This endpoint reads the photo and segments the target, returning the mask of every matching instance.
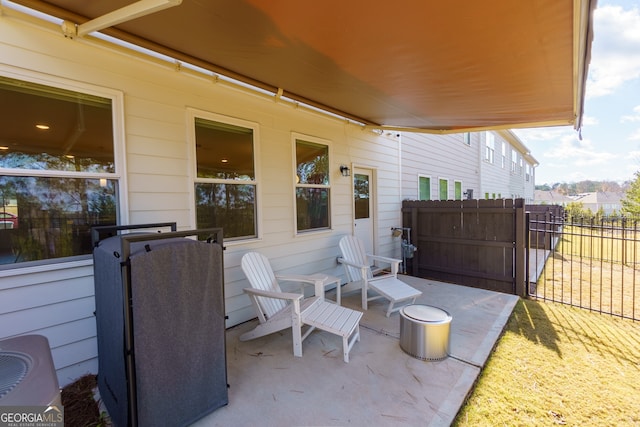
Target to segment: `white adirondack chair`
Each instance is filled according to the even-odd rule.
[[[369,301],[381,298],[389,299],[389,304],[386,314],[388,318],[392,312],[398,311],[401,307],[394,307],[395,303],[406,302],[414,303],[417,297],[421,296],[422,292],[408,285],[397,278],[398,267],[401,260],[368,254],[361,240],[354,236],[344,236],[338,243],[343,256],[337,260],[344,265],[348,281],[342,288],[342,293],[360,289],[362,297],[362,309],[367,310]],[[390,264],[391,273],[374,276],[371,270],[371,264],[376,261]],[[373,296],[369,296],[369,289],[378,294]]]
[[[249,252],[242,257],[241,266],[252,287],[243,289],[250,297],[258,316],[259,324],[252,330],[241,335],[240,340],[245,341],[290,328],[292,329],[294,356],[302,357],[302,342],[317,328],[341,336],[343,341],[343,357],[345,362],[349,363],[349,353],[356,341],[360,341],[359,323],[363,313],[324,300],[324,298],[317,296],[304,299],[303,295],[298,293],[282,292],[268,260],[264,255],[254,252]],[[310,276],[307,280],[303,276],[295,275],[295,281],[317,285],[318,279],[317,275]],[[302,333],[303,326],[306,326],[306,332]]]

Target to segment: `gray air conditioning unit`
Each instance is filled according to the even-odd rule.
[[[59,385],[48,341],[46,337],[39,335],[26,335],[0,340],[0,406],[55,406],[61,409],[61,399]]]

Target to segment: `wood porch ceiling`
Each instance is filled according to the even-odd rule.
[[[116,25],[101,32],[256,86],[375,127],[445,133],[471,130],[563,125],[580,126],[592,36],[592,14],[597,0],[492,0],[461,2],[434,0],[401,0],[397,2],[380,2],[368,0],[332,0],[314,1],[282,0],[184,0],[182,4]],[[91,1],[63,0],[12,0],[18,4],[79,24],[133,3],[129,0]]]

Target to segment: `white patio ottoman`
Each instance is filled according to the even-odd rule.
[[[404,307],[400,310],[400,347],[408,354],[416,358],[423,360],[440,360],[445,358],[449,355],[450,325],[453,317],[447,312],[441,309],[432,306],[416,304],[412,304]]]

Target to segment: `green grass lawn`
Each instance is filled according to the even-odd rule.
[[[603,426],[640,426],[640,323],[600,314],[560,304],[521,300],[517,305],[494,352],[488,361],[471,395],[455,421],[454,426],[530,426],[534,425]]]

